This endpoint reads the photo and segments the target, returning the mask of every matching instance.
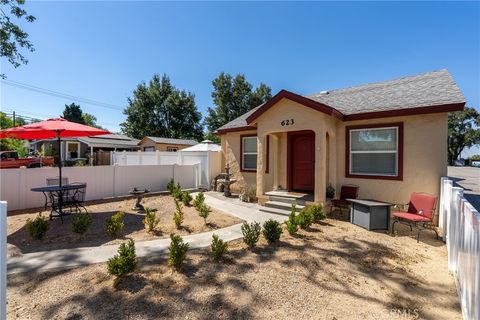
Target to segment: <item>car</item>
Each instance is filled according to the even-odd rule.
[[[0,169],[17,168],[24,167],[31,168],[35,168],[45,166],[54,166],[54,161],[53,157],[30,157],[20,158],[17,151],[0,151]]]

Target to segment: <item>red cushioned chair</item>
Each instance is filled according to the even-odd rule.
[[[408,225],[413,232],[412,226],[418,227],[417,241],[418,243],[421,230],[429,229],[434,231],[438,241],[438,234],[433,225],[433,221],[436,209],[437,197],[426,193],[417,193],[413,192],[411,196],[410,201],[406,206],[408,206],[407,211],[395,211],[392,213],[394,221],[392,225],[392,234],[394,231],[395,223],[400,223]],[[394,206],[398,210],[399,206]]]
[[[340,208],[341,211],[344,207],[348,208],[351,204],[351,202],[345,199],[357,199],[359,187],[355,185],[341,185],[340,199],[333,199],[331,200],[331,204],[330,213],[331,213],[334,207]]]

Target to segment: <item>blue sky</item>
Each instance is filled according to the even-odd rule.
[[[386,2],[291,3],[285,2],[237,3],[94,2],[36,2],[27,0],[26,9],[38,19],[32,24],[23,24],[36,48],[34,53],[25,53],[30,63],[15,69],[2,59],[1,70],[11,80],[111,104],[123,108],[136,85],[142,81],[148,81],[154,73],[167,73],[176,87],[195,93],[197,105],[203,114],[211,104],[211,81],[222,71],[233,74],[242,73],[255,85],[262,81],[272,87],[273,92],[286,89],[302,94],[372,82],[448,68],[466,97],[468,106],[480,107],[480,4],[476,2],[408,2],[404,3]],[[43,118],[61,114],[65,103],[73,102],[1,84],[1,109]],[[124,118],[122,111],[81,103],[83,110],[97,116],[99,124],[116,132]]]

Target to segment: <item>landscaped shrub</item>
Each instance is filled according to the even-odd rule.
[[[212,241],[211,245],[212,255],[215,262],[217,262],[223,259],[225,255],[228,251],[228,243],[227,243],[214,234],[212,237]]]
[[[241,228],[243,236],[243,240],[251,249],[255,246],[259,239],[261,232],[261,227],[259,223],[257,222],[251,222],[253,223],[249,224],[246,222],[244,222]]]
[[[81,234],[83,234],[88,230],[91,225],[93,221],[92,215],[88,214],[74,214],[72,217],[72,222],[71,227],[73,232]]]
[[[45,235],[49,227],[49,222],[40,215],[33,219],[27,219],[26,226],[26,228],[28,232],[31,237],[37,240],[41,240]]]
[[[240,200],[244,202],[255,202],[257,201],[256,192],[256,187],[254,186],[246,186],[242,188],[239,196]]]
[[[184,220],[184,215],[182,206],[180,202],[176,199],[174,199],[176,207],[176,211],[175,211],[173,216],[173,220],[177,229],[180,228],[180,227]]]
[[[147,207],[145,207],[145,217],[143,220],[143,222],[147,230],[147,232],[151,232],[155,229],[159,222],[159,220],[156,215],[155,211]]]
[[[273,243],[278,241],[283,231],[279,222],[272,219],[268,219],[263,225],[263,232],[262,230],[263,235],[267,241],[269,243]]]
[[[297,223],[302,229],[306,229],[311,226],[311,225],[313,222],[313,216],[311,211],[306,208],[304,208],[298,213],[296,217]]]
[[[187,251],[189,247],[189,243],[184,243],[182,237],[178,235],[171,234],[170,236],[171,240],[168,250],[169,250],[168,257],[168,265],[172,267],[179,268],[186,256]]]
[[[116,237],[121,230],[123,229],[124,225],[123,219],[124,217],[124,213],[122,212],[117,212],[117,213],[106,219],[106,233],[112,237]]]
[[[313,222],[317,223],[326,218],[326,216],[323,210],[323,208],[321,204],[314,204],[310,206],[307,209],[310,213],[313,218]]]
[[[199,192],[196,196],[194,200],[193,201],[193,206],[198,209],[204,202],[205,201],[205,197],[203,193],[204,192]]]
[[[204,203],[197,208],[197,209],[199,216],[203,218],[206,225],[206,220],[211,212],[212,211],[211,208]]]
[[[182,191],[181,186],[179,182],[177,182],[177,186],[176,184],[173,194],[173,195],[178,201],[182,201]]]
[[[167,189],[171,195],[172,193],[173,195],[173,192],[175,188],[175,184],[173,178],[171,178],[167,184]]]
[[[285,223],[288,231],[290,235],[294,235],[298,230],[298,225],[296,215],[296,205],[294,204],[292,204],[292,209],[287,221]]]
[[[182,194],[182,198],[181,200],[185,206],[190,206],[192,199],[192,197],[188,191],[183,191]]]
[[[118,254],[108,260],[107,265],[109,273],[118,277],[123,276],[134,271],[137,265],[137,260],[134,241],[130,239],[127,244],[123,242],[119,247]]]

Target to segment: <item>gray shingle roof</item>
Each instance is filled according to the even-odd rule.
[[[86,137],[82,137],[76,138],[80,141],[92,146],[99,147],[124,148],[135,148],[140,140],[131,138],[125,135],[115,134],[106,134],[108,135],[90,136]]]
[[[189,145],[194,145],[198,144],[198,142],[194,140],[184,139],[164,138],[160,137],[153,137],[149,136],[145,138],[147,138],[150,139],[156,143],[166,144],[170,144]]]
[[[448,70],[445,69],[413,76],[341,89],[329,90],[330,91],[304,96],[306,97],[329,106],[346,115],[414,108],[450,104],[461,103],[465,102],[465,98],[452,78]],[[235,119],[221,127],[217,130],[224,130],[248,126],[246,118],[262,106],[258,106],[245,114]]]

